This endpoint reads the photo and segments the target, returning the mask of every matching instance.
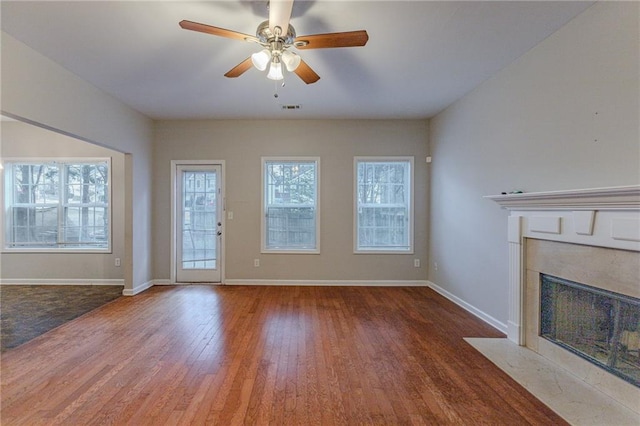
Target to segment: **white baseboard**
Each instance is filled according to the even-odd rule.
[[[223,285],[285,286],[395,286],[399,287],[404,286],[429,286],[426,280],[368,280],[284,280],[262,279],[227,279],[222,283],[177,283],[167,279],[153,279],[151,285],[181,285],[200,284]]]
[[[278,286],[371,286],[386,287],[428,286],[428,281],[424,280],[284,280],[262,279],[227,279],[224,284],[231,285],[245,285]]]
[[[124,286],[124,279],[89,279],[91,278],[83,279],[34,279],[30,278],[26,279],[17,279],[7,278],[5,279],[0,279],[0,285],[62,285],[107,286]]]
[[[180,285],[177,283],[171,282],[171,280],[167,279],[156,279],[152,280],[152,286],[159,285]]]
[[[154,285],[154,282],[155,281],[151,280],[137,286],[132,289],[126,289],[126,287],[123,291],[123,295],[126,296],[133,296],[138,294],[148,289]]]
[[[178,286],[201,285],[218,285],[223,284],[218,282],[175,282],[171,280],[167,279],[155,279],[151,281],[153,286]]]
[[[427,281],[427,285],[435,291],[456,304],[477,317],[498,330],[507,335],[508,328],[507,325],[489,315],[463,300],[434,283],[430,281]]]

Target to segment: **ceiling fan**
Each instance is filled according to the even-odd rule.
[[[283,65],[289,72],[293,72],[308,84],[314,83],[320,79],[319,75],[297,54],[288,50],[294,47],[301,50],[310,49],[365,46],[369,38],[366,30],[297,36],[294,28],[289,22],[292,10],[293,0],[270,0],[268,3],[269,19],[259,25],[254,36],[222,28],[186,20],[180,21],[179,26],[185,29],[238,40],[257,43],[264,48],[260,51],[255,53],[227,72],[225,76],[231,78],[239,77],[253,66],[262,72],[269,66],[267,77],[273,80],[280,80],[284,79],[283,70]]]

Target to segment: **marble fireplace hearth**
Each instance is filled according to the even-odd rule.
[[[504,338],[464,338],[467,342],[551,409],[572,425],[587,426],[601,426],[605,425],[626,426],[635,426],[639,424],[640,415],[601,392],[596,388],[546,358],[527,348]]]

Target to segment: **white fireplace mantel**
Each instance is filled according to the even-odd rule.
[[[638,210],[640,206],[640,185],[616,187],[570,190],[524,193],[495,195],[484,197],[494,201],[504,208],[511,210],[595,210],[599,209],[630,210]]]
[[[509,314],[507,335],[510,340],[524,346],[525,342],[523,319],[524,315],[524,271],[527,266],[523,264],[524,254],[524,238],[531,238],[635,251],[640,252],[640,185],[616,187],[497,195],[484,197],[510,211],[508,222],[509,264]]]

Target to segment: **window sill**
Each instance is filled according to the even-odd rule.
[[[25,248],[13,249],[5,248],[0,251],[0,253],[5,254],[110,254],[112,253],[111,249],[63,249],[55,248],[57,249]]]
[[[316,255],[320,254],[320,250],[290,250],[292,249],[286,250],[272,250],[262,249],[260,254],[292,254],[296,255],[301,254],[309,254]]]
[[[407,250],[394,250],[382,249],[380,250],[354,250],[354,254],[358,255],[363,254],[367,255],[376,254],[381,254],[390,255],[388,254],[397,255],[411,255],[415,254],[413,249]]]

